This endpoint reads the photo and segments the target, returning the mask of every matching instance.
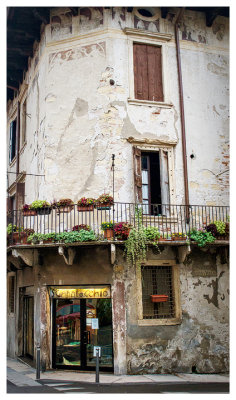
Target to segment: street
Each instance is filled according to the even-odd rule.
[[[142,383],[130,384],[132,383],[124,384],[101,384],[81,382],[42,379],[39,381],[42,386],[22,386],[20,387],[13,384],[9,381],[7,381],[7,393],[81,393],[157,393],[189,393],[193,394],[200,393],[198,394],[209,393],[229,393],[229,384],[220,382],[208,383],[184,383],[147,383],[149,384]]]

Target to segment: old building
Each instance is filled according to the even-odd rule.
[[[121,374],[188,372],[213,373],[228,371],[228,307],[229,289],[228,236],[225,230],[229,223],[229,134],[228,129],[229,95],[228,67],[229,61],[229,8],[110,7],[44,8],[8,8],[8,123],[7,127],[8,159],[8,223],[18,226],[18,241],[10,232],[7,251],[8,261],[8,354],[13,357],[31,357],[34,361],[37,344],[41,349],[42,368],[62,368],[95,369],[94,347],[101,347],[100,367]],[[158,246],[148,245],[147,255],[141,266],[129,265],[124,255],[125,241],[103,239],[100,223],[111,222],[127,222],[133,226],[157,227],[161,235]],[[23,229],[33,229],[35,233],[72,232],[74,227],[81,224],[89,226],[97,236],[96,240],[79,242],[23,243]],[[74,206],[62,213],[57,209],[25,216],[21,206],[40,199],[50,203],[66,198],[72,199]],[[81,197],[98,198],[103,192],[114,196],[114,204],[104,209],[97,207],[90,211],[78,211],[76,203]],[[202,247],[189,237],[192,229],[203,230],[214,222],[223,225],[222,235],[218,230],[214,242]],[[135,204],[142,204],[142,221],[136,221],[139,215]],[[170,240],[175,232],[178,241]],[[164,297],[153,300],[152,295]]]

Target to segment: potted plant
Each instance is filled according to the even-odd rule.
[[[171,239],[171,237],[167,234],[169,233],[164,233],[160,234],[159,242],[160,241],[170,241]]]
[[[75,225],[72,229],[72,231],[77,231],[84,230],[89,231],[91,230],[90,226],[89,226],[85,224],[81,224],[79,225]]]
[[[179,232],[177,233],[172,233],[171,236],[171,240],[174,241],[181,241],[179,240],[184,241],[182,240],[186,241],[187,237],[187,235],[183,233]]]
[[[212,232],[208,232],[202,229],[203,230],[199,229],[200,230],[193,229],[190,233],[190,239],[196,242],[199,247],[203,247],[207,244],[213,243],[215,241],[215,237],[210,233]]]
[[[99,210],[110,210],[111,207],[114,203],[113,197],[108,194],[103,193],[105,194],[100,195],[96,201],[96,208]]]
[[[22,233],[22,242],[23,244],[27,244],[27,241],[28,237],[34,233],[34,229],[26,228],[25,228]]]
[[[114,224],[111,220],[111,222],[105,222],[101,224],[101,228],[104,232],[104,238],[109,240],[113,239],[114,233]]]
[[[65,198],[67,199],[61,199],[58,201],[54,201],[52,205],[53,208],[56,208],[58,213],[67,213],[71,212],[72,208],[73,208],[73,204],[74,204],[72,200],[68,198],[69,199]]]
[[[79,199],[77,203],[77,210],[80,211],[93,211],[94,207],[94,205],[96,202],[96,200],[92,198],[88,198],[82,197],[84,198]]]
[[[168,301],[168,295],[160,295],[154,294],[156,295],[150,295],[151,299],[152,302],[155,303],[160,302],[164,302]]]
[[[114,231],[115,237],[120,240],[126,240],[128,238],[130,231],[130,230],[132,226],[126,222],[120,222],[115,224],[114,225]]]
[[[33,216],[37,215],[37,214],[36,210],[30,208],[30,205],[26,204],[24,204],[22,208],[23,217],[24,216]]]
[[[32,202],[29,207],[30,207],[31,210],[35,210],[36,211],[38,215],[49,215],[51,212],[51,206],[47,201],[43,200],[36,200]]]
[[[7,231],[8,237],[13,244],[16,244],[21,242],[21,233],[23,230],[23,228],[15,225],[12,225],[10,222],[7,227]]]

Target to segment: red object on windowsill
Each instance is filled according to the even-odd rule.
[[[168,299],[168,295],[151,295],[150,298],[151,296],[151,301],[154,302],[166,302]]]

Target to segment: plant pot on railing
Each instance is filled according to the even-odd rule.
[[[28,209],[30,210],[23,210],[22,212],[23,216],[36,216],[37,214],[36,210],[32,210]]]
[[[47,208],[42,208],[37,210],[38,215],[47,215],[51,214],[51,207],[45,207]]]
[[[96,202],[96,200],[92,198],[86,198],[84,197],[79,200],[78,199],[77,205],[77,209],[79,212],[92,211],[94,210],[94,205]]]
[[[167,295],[150,295],[151,299],[151,300],[153,303],[166,302],[168,301],[168,297],[170,296]]]
[[[73,208],[73,201],[70,199],[61,199],[58,201],[56,201],[52,203],[52,207],[57,209],[57,214],[64,213],[70,213]]]
[[[110,210],[112,205],[114,204],[113,197],[108,194],[103,194],[96,200],[96,204],[95,207],[99,210]]]

